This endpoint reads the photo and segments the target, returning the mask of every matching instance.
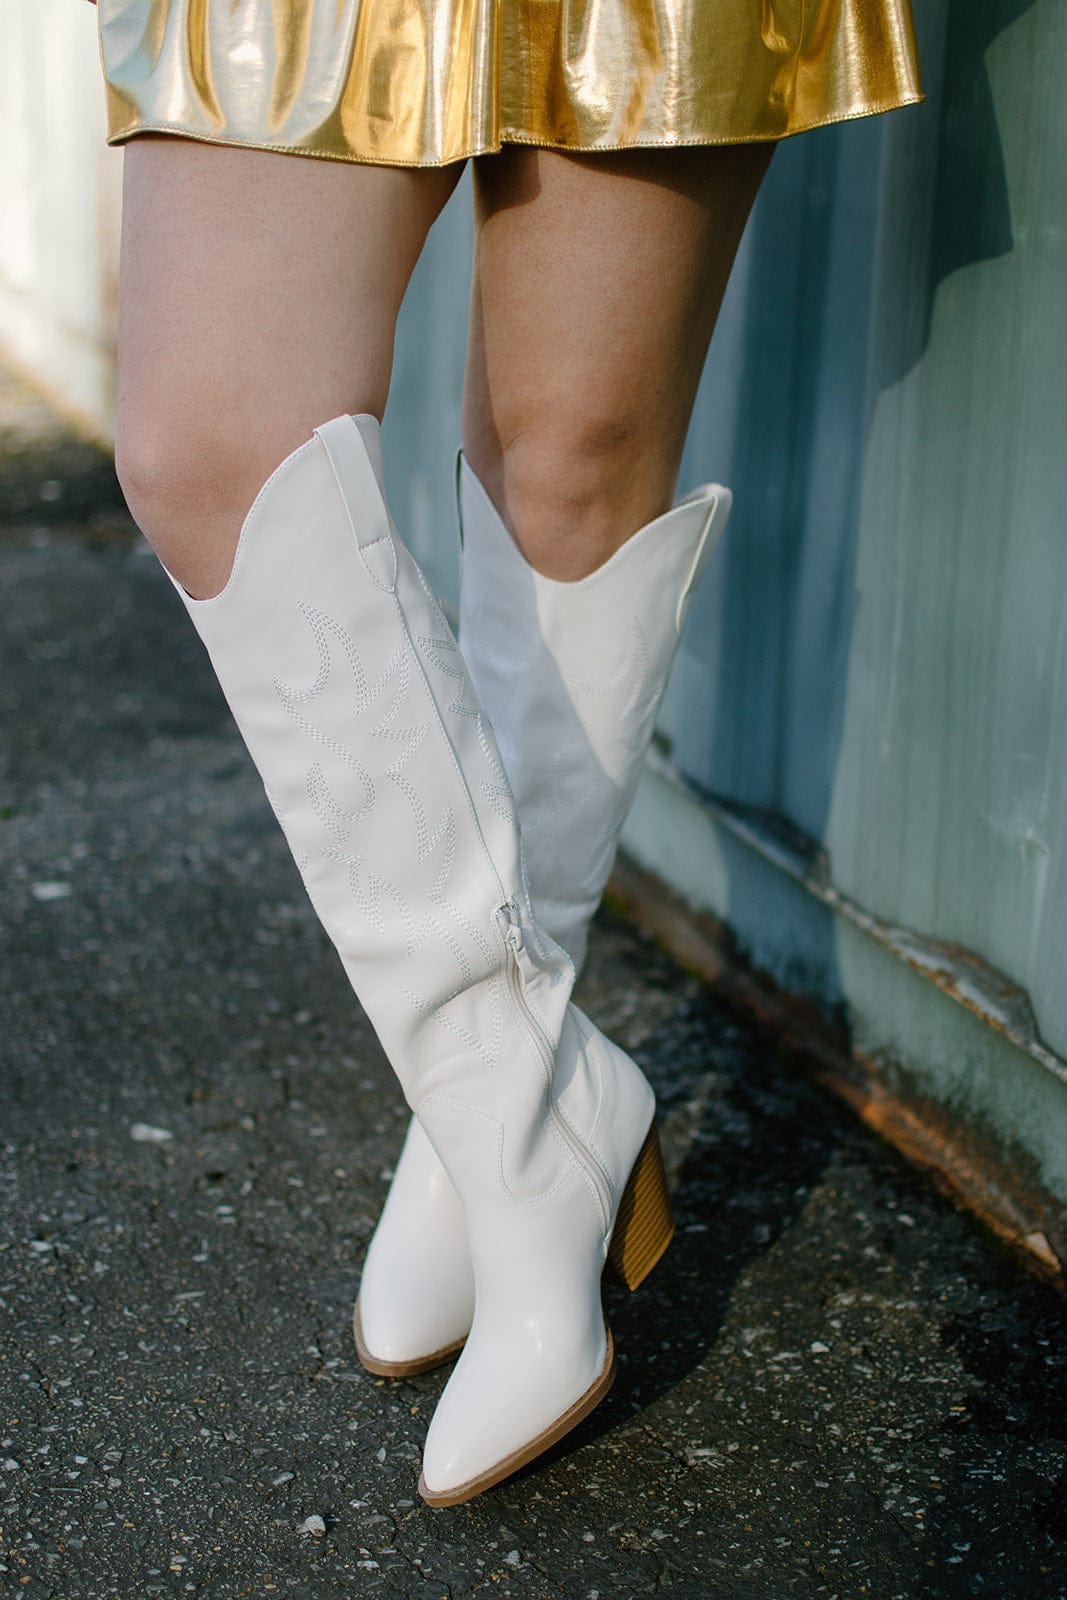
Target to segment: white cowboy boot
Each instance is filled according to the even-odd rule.
[[[633,1284],[655,1265],[673,1231],[653,1124],[654,1095],[638,1068],[569,1003],[574,973],[567,955],[535,927],[526,890],[514,807],[492,733],[447,623],[392,525],[383,496],[378,428],[373,419],[340,417],[317,431],[269,479],[246,518],[229,583],[218,597],[200,603],[183,595],[296,859],[313,904],[463,1206],[476,1289],[474,1324],[427,1434],[421,1492],[433,1504],[455,1504],[476,1494],[537,1455],[590,1410],[612,1382],[613,1356],[600,1304],[600,1277],[608,1254]]]
[[[629,539],[607,563],[581,582],[558,582],[539,575],[525,561],[475,473],[461,456],[457,465],[457,500],[463,552],[459,643],[481,700],[492,722],[519,815],[529,884],[538,925],[567,950],[578,971],[584,961],[588,928],[607,881],[688,607],[730,515],[731,493],[718,485],[704,485]],[[449,1360],[461,1347],[474,1312],[474,1290],[463,1214],[430,1144],[413,1121],[364,1265],[354,1319],[357,1352],[368,1370],[391,1376],[409,1376]]]

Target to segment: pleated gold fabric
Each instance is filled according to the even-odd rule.
[[[909,0],[100,0],[101,47],[108,92],[110,142],[117,143],[144,131],[166,131],[203,140],[318,156],[412,166],[437,165],[520,142],[583,151],[772,140],[826,123],[887,110],[921,98]]]

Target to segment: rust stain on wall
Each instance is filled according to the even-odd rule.
[[[661,943],[680,964],[703,979],[727,1005],[742,1012],[791,1056],[800,1068],[853,1109],[863,1122],[913,1163],[924,1168],[943,1193],[980,1219],[1041,1278],[1067,1293],[1067,1223],[1057,1202],[988,1138],[951,1120],[946,1108],[930,1098],[901,1088],[895,1065],[854,1049],[846,1032],[809,1001],[784,991],[771,977],[750,967],[735,949],[727,928],[712,916],[695,912],[653,875],[631,862],[620,858],[609,886],[609,896],[623,911]],[[962,965],[956,960],[922,966],[923,972],[941,977],[939,985],[956,1000]],[[993,1012],[989,1023],[1011,1037],[1003,1017]],[[976,959],[964,953],[963,969]]]

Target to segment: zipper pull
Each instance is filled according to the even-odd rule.
[[[517,908],[511,901],[498,908],[497,917],[502,927],[506,944],[522,976],[524,984],[532,983],[541,974],[541,970],[532,959],[525,942]]]

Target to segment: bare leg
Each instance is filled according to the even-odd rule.
[[[198,599],[217,593],[227,581],[244,513],[273,469],[321,423],[346,411],[382,414],[388,393],[396,314],[427,233],[454,186],[462,166],[426,171],[339,163],[141,135],[126,150],[122,259],[117,459],[120,478],[135,518],[173,575]]]
[[[532,566],[562,581],[581,578],[602,564],[627,537],[670,505],[696,388],[738,243],[774,146],[751,146],[587,156],[514,148],[476,162],[476,256],[464,407],[466,455]]]

